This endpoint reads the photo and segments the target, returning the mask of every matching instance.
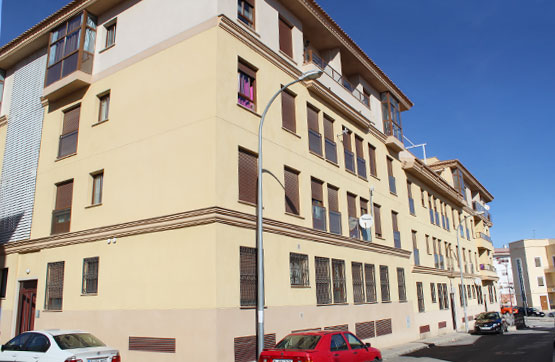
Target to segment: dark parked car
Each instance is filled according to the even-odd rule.
[[[527,312],[528,316],[532,316],[545,317],[545,313],[535,308],[529,308],[531,307],[527,308]]]
[[[476,316],[475,320],[475,326],[474,333],[495,333],[502,334],[507,331],[507,324],[498,312],[485,312]]]
[[[317,332],[309,332],[289,334],[277,344],[274,348],[264,349],[259,358],[259,362],[326,362],[330,361],[339,362],[366,362],[381,361],[382,358],[380,350],[371,347],[369,343],[364,343],[352,333],[345,331],[321,331]]]

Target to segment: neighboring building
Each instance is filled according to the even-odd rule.
[[[509,305],[516,306],[517,304],[515,293],[512,267],[509,248],[508,247],[502,248],[495,248],[493,257],[494,259],[494,267],[496,270],[498,276],[499,300],[502,305]]]
[[[555,239],[524,239],[509,244],[511,261],[513,268],[515,283],[515,292],[518,305],[525,305],[543,310],[552,310],[555,306]]]
[[[458,160],[418,159],[404,148],[401,113],[412,108],[412,102],[313,0],[269,1],[249,0],[141,0],[75,0],[0,49],[0,68],[6,71],[0,127],[2,166],[2,256],[1,342],[31,328],[77,328],[89,330],[120,350],[125,361],[248,361],[254,358],[256,283],[255,237],[257,142],[260,114],[274,92],[306,71],[322,68],[325,72],[320,79],[296,84],[278,98],[268,114],[264,131],[264,182],[265,326],[268,344],[295,330],[348,328],[379,348],[464,328],[463,303],[467,300],[469,320],[481,311],[499,309],[491,234],[492,220],[485,206],[494,198]],[[372,214],[376,224],[371,230],[359,228],[358,218],[363,214]]]

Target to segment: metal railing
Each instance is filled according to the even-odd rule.
[[[486,210],[485,206],[480,203],[481,202],[475,201],[473,203],[473,209],[478,212],[483,212],[482,216],[483,216],[490,221],[492,221],[491,216],[491,215],[488,210]]]
[[[337,156],[336,143],[329,139],[325,138],[325,155],[326,159],[337,164]]]
[[[364,178],[366,178],[367,177],[366,172],[366,163],[364,159],[360,157],[357,156],[356,158],[357,162],[357,169],[358,175]]]
[[[496,269],[493,265],[487,264],[480,264],[480,270],[483,270],[495,272],[496,270]]]
[[[329,210],[329,224],[330,232],[333,233],[340,235],[342,234],[341,221],[341,213],[339,212]]]
[[[309,150],[319,155],[322,155],[322,151],[321,134],[313,130],[309,129],[308,133],[309,137]]]
[[[384,128],[385,132],[383,132],[387,135],[393,136],[398,139],[402,141],[402,128],[396,124],[392,121],[388,120],[384,120]]]
[[[356,173],[355,168],[354,157],[354,153],[350,151],[346,150],[344,150],[344,154],[345,164],[346,169],[354,173]]]
[[[492,242],[492,241],[491,237],[481,232],[479,232],[476,234],[478,239],[479,238],[480,238],[490,242],[491,244]]]

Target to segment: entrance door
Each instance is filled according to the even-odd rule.
[[[32,280],[28,281],[24,281],[20,282],[20,289],[18,307],[18,323],[17,330],[18,334],[26,331],[33,330],[34,326],[34,322],[36,305],[37,280]]]
[[[456,318],[455,311],[453,306],[455,305],[454,302],[454,293],[450,293],[450,308],[452,315],[452,317],[453,329],[456,330]]]
[[[540,296],[541,308],[541,309],[545,311],[549,310],[548,306],[547,297],[548,296]]]

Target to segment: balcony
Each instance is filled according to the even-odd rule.
[[[475,234],[475,237],[477,241],[477,245],[478,249],[484,249],[492,251],[494,248],[491,238],[487,235],[483,233],[479,232]]]
[[[312,205],[313,224],[313,228],[316,229],[320,230],[325,231],[327,230],[326,225],[326,209],[322,207],[316,205]]]
[[[484,270],[489,271],[496,272],[496,268],[492,265],[488,264],[480,264],[480,270]]]
[[[489,264],[480,264],[479,267],[479,271],[481,276],[483,280],[498,280],[499,278],[496,273],[496,269],[493,265]]]
[[[341,221],[341,213],[339,212],[334,211],[330,210],[329,213],[329,218],[330,232],[336,234],[340,235],[342,234]]]
[[[394,238],[394,244],[395,248],[401,249],[401,242],[400,233],[399,231],[395,231],[393,232]]]
[[[491,222],[492,222],[492,218],[491,215],[488,210],[486,210],[485,206],[480,203],[481,202],[475,201],[473,203],[473,209],[478,212],[484,212],[480,216]]]

